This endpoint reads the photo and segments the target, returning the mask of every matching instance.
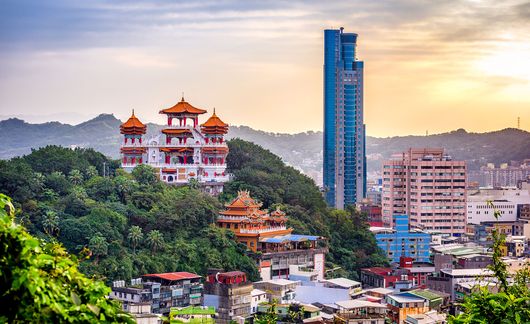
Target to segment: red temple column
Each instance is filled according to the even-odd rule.
[[[133,145],[135,142],[135,137],[132,137],[131,142]]]
[[[165,163],[168,164],[170,163],[170,155],[166,153],[165,158]]]
[[[172,117],[169,117],[168,115],[168,126],[172,126]]]
[[[134,164],[136,163],[136,158],[134,157],[131,158],[131,163]]]
[[[166,135],[166,144],[170,144],[171,142],[171,138],[170,137]]]

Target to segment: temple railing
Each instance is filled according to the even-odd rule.
[[[287,230],[285,226],[281,226],[279,227],[275,227],[264,229],[259,229],[255,230],[249,229],[240,229],[239,232],[245,234],[255,234],[271,232],[283,230]]]

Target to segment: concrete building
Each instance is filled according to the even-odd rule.
[[[387,315],[390,319],[392,323],[403,324],[408,315],[412,315],[423,314],[429,311],[429,303],[428,299],[419,296],[408,292],[392,294],[386,296],[386,300],[388,311]]]
[[[522,210],[524,215],[524,205],[530,204],[530,193],[528,190],[515,188],[481,188],[477,190],[469,190],[467,194],[467,224],[479,224],[483,222],[488,222],[497,221],[494,216],[494,211],[500,211],[500,216],[499,221],[516,221],[520,215]]]
[[[332,279],[328,279],[323,281],[323,286],[329,288],[335,288],[344,289],[348,290],[349,294],[352,295],[359,293],[362,289],[362,285],[361,282],[356,281],[345,278],[336,278]]]
[[[251,281],[247,281],[246,274],[240,271],[222,272],[210,270],[204,286],[207,294],[219,296],[219,300],[217,310],[218,316],[215,323],[227,324],[234,320],[239,319],[243,320],[249,317],[250,315],[253,285]]]
[[[447,315],[444,313],[440,313],[436,311],[429,311],[423,314],[413,314],[407,315],[407,317],[404,322],[406,324],[444,324],[448,322],[446,321]]]
[[[402,153],[394,155],[392,159],[383,163],[383,191],[382,214],[384,226],[390,226],[392,222],[392,216],[398,214],[406,214],[410,216],[410,222],[411,226],[457,236],[463,235],[465,231],[466,209],[466,161],[455,161],[440,148],[411,149]]]
[[[517,163],[510,165],[507,163],[502,163],[498,165],[491,163],[481,167],[480,170],[473,171],[469,175],[470,181],[476,181],[483,187],[515,187],[519,181],[527,179],[530,175],[530,160],[526,160],[521,163]]]
[[[409,257],[418,262],[430,262],[430,249],[431,235],[417,230],[413,231],[410,230],[409,221],[409,217],[406,215],[393,215],[394,228],[376,228],[370,227],[371,231],[375,233],[377,244],[386,254],[390,262],[399,263],[401,257]]]
[[[386,306],[382,304],[363,300],[345,300],[336,302],[336,304],[339,308],[339,310],[335,315],[335,323],[376,324],[384,324],[386,315]]]
[[[296,295],[295,291],[297,286],[301,284],[299,281],[293,281],[285,279],[270,279],[272,280],[260,281],[254,283],[254,288],[262,290],[267,293],[268,303],[272,302],[274,299],[283,304],[290,303],[294,300]]]
[[[480,277],[483,281],[487,282],[492,280],[493,272],[490,270],[480,268],[482,269],[442,269],[437,275],[429,276],[427,279],[427,287],[430,289],[439,291],[444,292],[451,295],[451,300],[454,301],[455,299],[455,288],[456,284],[460,283],[465,282],[476,280]]]
[[[251,292],[251,308],[250,313],[253,314],[257,313],[257,308],[259,304],[266,303],[268,302],[267,294],[265,291],[258,289],[253,289]]]
[[[365,197],[366,188],[365,126],[363,122],[363,62],[358,60],[356,56],[357,34],[351,33],[346,33],[341,29],[329,29],[324,31],[324,102],[323,179],[325,199],[330,206],[341,209],[348,205],[354,205]]]
[[[133,279],[130,287],[125,287],[125,281],[114,281],[112,291],[109,298],[121,301],[124,311],[130,311],[136,309],[142,305],[140,309],[145,309],[146,305],[150,305],[151,313],[168,315],[171,307],[184,307],[192,305],[201,305],[203,302],[203,286],[201,282],[201,276],[187,272],[170,272],[172,273],[151,274],[143,275],[141,279]]]

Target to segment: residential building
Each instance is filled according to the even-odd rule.
[[[276,300],[280,303],[290,303],[294,300],[296,295],[295,291],[297,286],[301,284],[299,281],[293,281],[285,279],[270,279],[272,280],[260,281],[254,283],[254,288],[262,290],[267,293],[268,302],[273,302],[271,301]]]
[[[251,308],[250,313],[253,314],[257,313],[257,308],[260,304],[269,302],[268,301],[267,294],[265,291],[258,289],[253,289],[251,292]]]
[[[443,313],[440,313],[434,310],[432,310],[422,314],[413,314],[407,315],[407,317],[404,322],[406,324],[443,324],[447,323],[446,318],[447,320],[447,314]]]
[[[492,281],[493,272],[491,270],[482,268],[480,269],[443,269],[436,275],[429,276],[427,279],[427,287],[430,289],[447,293],[451,295],[451,300],[454,301],[455,299],[455,288],[456,284],[475,280],[480,277],[485,281]]]
[[[131,117],[120,126],[120,131],[123,136],[123,142],[121,147],[122,167],[125,171],[129,172],[140,164],[148,164],[157,170],[160,180],[169,184],[184,185],[193,179],[199,183],[205,191],[214,194],[222,193],[223,183],[229,180],[226,170],[226,157],[228,153],[228,147],[224,140],[224,136],[228,131],[228,125],[219,118],[214,111],[211,117],[204,123],[199,126],[199,115],[206,113],[206,110],[194,107],[182,98],[180,102],[169,108],[164,109],[159,112],[167,116],[167,124],[161,132],[152,138],[144,140],[147,128],[135,115],[133,110]],[[173,123],[176,118],[178,125]]]
[[[324,279],[325,255],[328,251],[325,238],[318,236],[292,234],[292,228],[287,228],[286,223],[288,218],[285,212],[278,209],[272,212],[260,209],[262,205],[253,199],[248,191],[240,191],[235,199],[226,205],[226,210],[221,212],[217,220],[217,226],[231,230],[235,235],[237,241],[246,245],[249,250],[260,253],[256,255],[262,279],[285,278],[289,277],[291,266],[295,265],[303,267],[305,270],[316,273],[316,279]],[[299,275],[299,268],[296,268]]]
[[[307,304],[293,303],[284,304],[280,303],[275,305],[275,312],[277,315],[279,323],[283,323],[286,318],[288,318],[291,312],[296,312],[300,311],[302,313],[301,320],[305,323],[310,323],[309,319],[317,319],[320,315],[320,309],[312,305]],[[258,305],[258,314],[264,314],[270,311],[271,303],[266,303]]]
[[[147,309],[146,307],[150,305],[150,312],[157,314],[169,314],[171,307],[183,307],[191,305],[201,305],[203,301],[203,286],[201,282],[201,276],[187,272],[170,272],[172,273],[151,274],[143,275],[141,279],[133,279],[131,287],[125,287],[125,281],[114,281],[112,291],[109,298],[121,301],[123,309],[128,312],[141,306],[142,309]]]
[[[405,292],[401,293],[391,294],[386,296],[386,302],[388,310],[387,314],[390,319],[392,323],[403,324],[408,315],[424,314],[430,310],[429,305],[429,300],[423,297],[413,294],[409,292]]]
[[[483,222],[504,221],[516,221],[524,209],[524,204],[530,204],[530,193],[527,189],[510,188],[481,188],[477,190],[469,190],[467,194],[467,224],[479,224]],[[500,219],[495,218],[495,211],[500,212]]]
[[[373,267],[371,268],[365,268],[361,269],[361,282],[364,287],[383,288],[393,287],[395,282],[401,277],[393,274],[393,269],[388,267]]]
[[[382,223],[382,209],[380,205],[375,205],[367,203],[363,203],[360,205],[360,209],[361,213],[366,214],[367,222],[370,223]]]
[[[442,148],[412,148],[402,153],[394,155],[392,159],[383,163],[383,191],[382,214],[384,226],[390,226],[392,222],[392,216],[405,214],[410,216],[410,226],[434,231],[459,237],[465,233],[466,209],[466,162],[453,160]]]
[[[382,304],[363,300],[346,300],[335,302],[339,306],[339,310],[334,317],[335,321],[332,323],[379,324],[384,324],[386,315],[386,306]]]
[[[395,224],[394,228],[370,228],[375,234],[377,244],[386,254],[390,262],[399,263],[401,257],[409,257],[418,262],[430,262],[430,251],[431,235],[418,230],[410,230],[409,221],[409,217],[406,215],[393,215],[394,224]]]
[[[514,163],[510,165],[507,163],[502,163],[496,166],[494,163],[488,163],[487,165],[480,167],[480,170],[476,170],[470,173],[469,177],[471,181],[476,181],[483,187],[515,187],[518,183],[520,181],[527,179],[530,175],[530,160],[526,160],[521,163]]]
[[[354,295],[361,292],[362,288],[362,284],[359,282],[345,278],[336,278],[332,279],[328,279],[323,281],[323,283],[324,287],[331,288],[347,289],[350,295]]]
[[[356,55],[357,33],[345,33],[343,28],[339,29],[328,29],[324,31],[324,121],[323,176],[324,192],[326,200],[330,206],[341,209],[348,205],[354,205],[362,200],[365,195],[366,189],[365,125],[363,123],[363,62],[358,60]]]
[[[214,269],[210,269],[207,279],[204,285],[207,294],[219,296],[219,300],[217,310],[218,316],[215,323],[227,324],[238,318],[244,320],[250,316],[252,298],[251,293],[254,288],[252,282],[248,281],[245,273],[240,271],[220,272]]]

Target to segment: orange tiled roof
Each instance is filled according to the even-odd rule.
[[[145,134],[146,132],[146,126],[136,117],[134,113],[134,109],[133,108],[131,117],[124,123],[120,125],[120,130],[121,134]]]
[[[164,129],[163,128],[162,133],[166,134],[175,135],[191,135],[191,131],[188,129]]]
[[[141,154],[146,153],[147,150],[146,147],[123,147],[120,149],[121,153],[132,154]]]
[[[205,123],[201,124],[201,131],[206,134],[226,134],[228,131],[228,127],[229,125],[223,122],[216,114],[214,108],[214,112],[213,114]]]
[[[217,154],[220,153],[227,153],[228,151],[228,147],[203,147],[202,149],[203,153]]]
[[[160,111],[159,113],[164,114],[180,114],[184,113],[193,114],[203,114],[207,111],[193,106],[184,100],[184,97],[182,97],[181,101],[176,104],[172,107],[161,110]]]

